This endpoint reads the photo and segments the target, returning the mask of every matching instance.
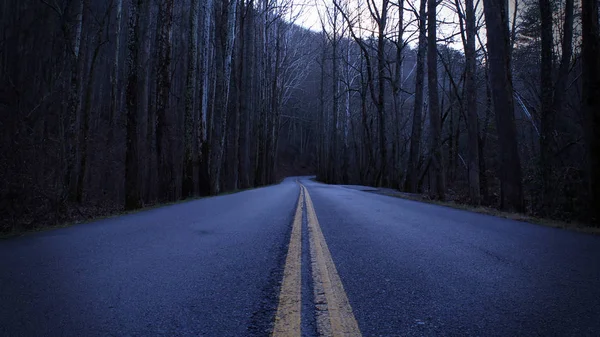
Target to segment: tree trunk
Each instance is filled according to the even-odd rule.
[[[139,20],[139,9],[143,3],[143,0],[130,0],[129,11],[128,34],[128,45],[127,62],[128,76],[126,94],[127,121],[126,138],[126,161],[125,188],[126,192],[125,209],[134,209],[140,207],[139,171],[139,164],[138,153],[139,149],[138,130],[138,87],[138,78],[139,66],[137,63],[139,52],[140,29]]]
[[[81,109],[82,89],[85,61],[85,32],[87,17],[86,5],[89,5],[89,0],[80,0],[75,2],[76,8],[76,16],[75,31],[72,42],[73,60],[71,70],[71,78],[69,96],[67,104],[68,115],[67,138],[67,163],[65,181],[68,193],[68,199],[72,201],[77,200],[79,159],[79,141],[81,118]]]
[[[77,189],[77,200],[79,203],[83,203],[85,178],[87,174],[87,167],[89,159],[88,147],[89,139],[88,140],[90,126],[92,95],[97,62],[102,44],[103,46],[102,38],[106,22],[102,21],[96,37],[96,42],[97,44],[94,50],[88,75],[84,99],[84,107],[82,115],[83,119],[81,141],[81,158],[78,176]]]
[[[401,185],[400,160],[398,152],[399,152],[400,142],[401,137],[400,130],[400,125],[402,118],[402,101],[403,59],[404,39],[403,41],[404,27],[404,22],[403,18],[404,12],[404,0],[400,0],[398,6],[399,6],[398,13],[399,20],[398,23],[398,36],[395,42],[396,51],[395,72],[393,84],[394,108],[395,119],[394,128],[393,155],[392,153],[393,187],[396,188]]]
[[[270,159],[269,170],[269,179],[268,183],[273,183],[276,181],[277,169],[277,161],[278,145],[280,126],[280,121],[282,96],[284,88],[281,87],[282,77],[283,47],[284,40],[282,24],[278,22],[274,33],[276,41],[275,42],[275,46],[274,75],[272,79],[272,101],[271,110],[272,114],[271,131],[270,130],[271,137],[269,155]]]
[[[156,148],[154,140],[155,139],[156,123],[155,113],[156,105],[150,95],[151,88],[150,81],[150,65],[154,65],[154,60],[151,55],[151,43],[155,30],[151,30],[152,22],[152,9],[154,0],[146,1],[141,9],[140,23],[140,50],[138,58],[138,62],[140,71],[139,76],[138,94],[139,100],[138,111],[140,139],[146,142],[144,146],[140,146],[140,151],[138,155],[143,166],[140,173],[140,178],[143,183],[140,187],[140,191],[142,196],[142,202],[146,203],[150,203],[157,190],[157,180],[153,175],[158,173],[155,171],[156,163]]]
[[[208,179],[209,164],[208,166],[209,159],[208,140],[207,136],[208,132],[208,108],[209,96],[211,84],[210,80],[209,59],[211,54],[211,26],[213,10],[213,0],[201,0],[203,16],[203,25],[201,30],[202,36],[202,46],[200,58],[201,59],[200,72],[201,93],[200,104],[200,115],[197,134],[198,133],[197,146],[199,150],[199,182],[206,188],[203,177]]]
[[[377,23],[378,27],[377,63],[378,77],[378,98],[376,102],[379,125],[380,168],[377,180],[377,186],[383,186],[387,181],[387,146],[386,133],[385,110],[385,101],[386,97],[385,92],[385,38],[387,21],[387,17],[389,4],[389,0],[382,0],[381,13]]]
[[[552,74],[553,68],[553,14],[552,5],[550,0],[539,0],[539,7],[541,18],[541,67],[540,71],[541,77],[541,91],[542,95],[541,100],[541,135],[540,140],[541,160],[542,196],[542,208],[544,213],[550,212],[554,197],[553,189],[554,183],[552,178],[553,172],[553,158],[554,154],[553,145],[553,136],[555,129],[555,112],[553,108],[553,78]]]
[[[266,128],[266,121],[267,115],[266,110],[267,108],[266,103],[268,99],[266,90],[267,84],[266,76],[267,76],[268,69],[266,57],[267,32],[267,21],[266,2],[263,2],[265,8],[261,18],[260,29],[260,33],[259,37],[260,41],[258,45],[256,56],[256,61],[259,66],[259,70],[257,73],[259,77],[258,84],[259,82],[259,102],[257,102],[258,116],[258,121],[256,130],[257,138],[255,160],[255,169],[254,186],[261,186],[265,184],[266,154],[266,139],[267,135]]]
[[[211,194],[217,194],[221,191],[221,186],[220,182],[221,176],[222,160],[224,155],[227,130],[227,119],[229,103],[230,84],[232,65],[232,57],[235,38],[236,24],[236,18],[237,0],[223,0],[228,3],[225,43],[225,49],[223,55],[223,72],[221,78],[221,83],[220,102],[219,107],[221,111],[220,139],[213,150],[215,154],[212,164],[211,177]]]
[[[352,88],[351,83],[352,83],[351,76],[351,55],[350,57],[351,39],[346,39],[345,62],[345,80],[347,85],[346,87],[344,112],[343,127],[343,147],[342,170],[342,184],[348,184],[350,179],[350,170],[349,155],[350,151],[349,146],[349,136],[351,112],[351,92]]]
[[[492,96],[496,119],[500,151],[499,158],[501,189],[501,209],[520,211],[524,210],[521,167],[518,149],[514,110],[513,90],[510,51],[510,36],[508,28],[508,8],[505,0],[484,0],[484,12],[487,25],[488,43],[489,73]]]
[[[110,124],[109,127],[108,146],[108,151],[112,154],[114,150],[113,148],[114,144],[114,134],[118,124],[117,121],[119,118],[120,110],[119,112],[120,102],[119,98],[121,97],[119,90],[120,62],[121,34],[122,20],[122,6],[123,0],[116,0],[115,8],[116,12],[116,19],[115,23],[116,27],[114,36],[115,44],[115,48],[111,73],[111,98],[109,120]],[[113,158],[111,155],[111,161]]]
[[[565,93],[566,95],[568,77],[570,69],[572,55],[573,53],[573,36],[574,14],[574,0],[566,0],[565,5],[565,13],[563,29],[562,48],[562,54],[553,97],[553,108],[555,116],[560,115],[564,107]]]
[[[340,95],[339,90],[339,63],[338,52],[339,40],[337,22],[337,8],[333,8],[332,36],[331,41],[332,51],[332,98],[333,102],[332,107],[332,123],[330,132],[331,138],[328,161],[329,173],[329,179],[328,183],[334,184],[338,183],[338,172],[339,148],[338,144],[339,134],[338,126],[339,106],[339,99]]]
[[[318,128],[319,135],[318,139],[317,164],[318,169],[317,171],[318,179],[327,182],[325,146],[325,137],[326,133],[325,122],[325,71],[326,49],[325,33],[323,32],[322,44],[320,62],[320,70],[319,93],[319,105]]]
[[[419,167],[421,146],[423,100],[424,92],[425,62],[425,57],[427,48],[426,6],[427,0],[421,0],[419,14],[419,43],[417,51],[417,62],[414,105],[412,126],[407,175],[405,188],[410,193],[417,193],[419,175],[417,171]]]
[[[437,57],[437,36],[436,32],[437,28],[436,14],[437,6],[437,0],[428,0],[428,43],[427,41],[428,51],[427,59],[428,67],[429,112],[431,132],[431,138],[430,154],[432,158],[432,184],[430,193],[433,198],[443,200],[445,199],[445,184],[443,158],[441,148],[441,123],[438,88]]]
[[[196,91],[198,60],[198,40],[200,0],[191,0],[190,11],[189,36],[190,42],[188,52],[188,66],[186,80],[186,85],[184,135],[184,142],[185,154],[183,167],[184,171],[182,180],[183,184],[182,189],[184,198],[193,195],[198,195],[199,190],[198,154],[198,145],[197,141],[198,137],[198,120],[196,110]]]
[[[468,142],[469,140],[468,151],[469,155],[468,162],[469,190],[470,204],[477,205],[481,203],[480,191],[479,154],[479,124],[477,106],[476,68],[476,15],[474,7],[473,0],[466,0],[465,12],[466,16],[466,35],[465,56],[466,60],[465,79],[468,127]]]
[[[245,98],[246,88],[242,88],[242,84],[245,79],[244,74],[244,65],[245,47],[246,43],[245,39],[246,19],[246,5],[244,0],[240,0],[240,12],[239,16],[240,26],[238,31],[240,44],[235,62],[236,68],[234,80],[235,84],[237,101],[235,107],[234,135],[233,148],[234,152],[232,156],[233,162],[232,166],[233,174],[232,178],[233,190],[237,190],[243,183],[241,182],[240,175],[242,171],[242,159],[240,155],[242,151],[241,135],[242,123],[241,117],[242,105],[245,104]]]
[[[254,52],[254,35],[256,31],[255,20],[255,14],[252,10],[247,10],[246,15],[245,27],[243,37],[245,40],[242,51],[243,55],[241,61],[246,63],[247,66],[240,69],[242,75],[243,87],[242,92],[239,93],[240,97],[240,109],[242,121],[240,127],[243,129],[237,145],[240,150],[239,171],[240,177],[239,188],[247,188],[251,186],[250,177],[250,142],[251,144],[250,129],[252,120],[251,113],[255,108],[255,97],[257,92],[255,88],[255,76],[256,72]],[[254,0],[249,0],[245,8],[254,8]]]
[[[484,149],[486,144],[492,111],[492,98],[489,77],[489,63],[487,57],[484,60],[486,65],[485,74],[486,96],[486,101],[485,116],[482,130],[481,131],[479,139],[479,158],[480,156],[479,166],[481,191],[482,201],[487,203],[489,199],[489,191],[487,171],[487,164]]]
[[[589,159],[588,163],[590,179],[590,220],[596,225],[600,224],[600,131],[600,88],[600,30],[598,22],[598,0],[582,0],[582,28],[583,32],[582,41],[583,81],[583,111],[586,118],[586,125],[587,147]]]
[[[159,178],[159,200],[170,201],[174,199],[175,191],[173,166],[172,141],[173,117],[168,113],[168,109],[171,83],[170,69],[171,61],[171,42],[173,19],[173,10],[174,0],[160,0],[159,5],[157,46],[158,50],[157,81],[157,108],[156,112],[157,116],[157,138]]]

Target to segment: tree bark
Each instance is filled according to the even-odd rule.
[[[153,19],[152,12],[154,0],[149,0],[142,6],[140,16],[140,50],[137,63],[138,62],[140,71],[139,75],[138,96],[139,138],[146,142],[140,147],[139,158],[141,167],[140,178],[143,183],[140,187],[140,191],[143,203],[151,203],[153,197],[157,195],[158,177],[155,179],[153,175],[159,175],[155,170],[157,165],[155,140],[156,126],[156,105],[154,99],[150,96],[151,86],[150,80],[151,66],[155,63],[151,55],[151,41],[154,36],[155,30],[151,29]]]
[[[541,157],[542,199],[542,208],[545,213],[551,212],[551,205],[554,199],[553,187],[554,183],[552,178],[553,172],[553,158],[554,154],[553,145],[553,136],[555,129],[555,112],[553,106],[553,78],[552,74],[553,70],[553,14],[552,5],[550,0],[539,0],[539,7],[541,19],[541,67],[540,71],[541,77],[541,91],[542,95],[541,100],[541,132],[540,143]]]
[[[203,180],[207,180],[209,175],[209,157],[210,153],[208,147],[208,136],[207,138],[209,96],[211,84],[210,79],[209,61],[212,54],[211,41],[211,28],[213,9],[213,0],[200,1],[202,7],[203,19],[203,24],[201,28],[202,42],[202,46],[200,58],[200,81],[201,85],[200,104],[200,114],[198,126],[198,131],[197,146],[199,150],[199,183],[206,188]]]
[[[268,94],[268,83],[267,79],[270,68],[267,62],[267,47],[269,40],[267,25],[268,27],[269,15],[267,1],[263,1],[260,25],[260,34],[256,34],[259,41],[257,44],[256,61],[259,69],[258,74],[259,93],[258,111],[258,124],[256,129],[257,137],[255,161],[255,169],[254,186],[263,186],[266,182],[265,173],[266,171],[267,131],[267,102],[269,101]]]
[[[182,180],[183,184],[182,189],[184,197],[199,194],[199,171],[198,162],[199,158],[198,149],[198,116],[196,110],[196,90],[198,63],[198,41],[200,0],[191,0],[189,30],[188,66],[186,80],[186,91],[184,131],[184,146],[185,150],[183,179]]]
[[[406,190],[410,193],[417,193],[419,175],[417,171],[419,167],[421,149],[422,117],[424,89],[425,67],[425,58],[427,50],[426,4],[427,0],[421,0],[418,20],[419,22],[419,42],[417,52],[417,57],[414,106],[413,115],[411,137],[406,184]]]
[[[221,83],[220,102],[219,106],[221,111],[220,137],[213,150],[215,154],[212,164],[211,175],[211,194],[215,195],[219,193],[221,189],[221,175],[222,161],[225,149],[225,144],[227,132],[227,125],[229,102],[230,85],[232,65],[232,57],[235,38],[236,24],[236,20],[237,0],[223,0],[228,3],[225,42],[225,49],[223,55],[223,73],[221,77]]]
[[[156,115],[157,113],[157,136],[159,184],[159,199],[166,201],[170,201],[174,199],[175,189],[174,183],[173,160],[172,145],[173,117],[169,114],[168,110],[171,82],[170,70],[171,60],[171,40],[173,20],[173,0],[160,0],[159,4],[158,27],[158,39],[157,92]]]
[[[429,114],[431,131],[431,137],[430,154],[432,158],[432,171],[433,169],[432,182],[430,188],[430,193],[432,198],[443,200],[445,199],[445,185],[444,168],[441,147],[441,132],[442,122],[440,114],[438,86],[437,57],[437,36],[436,32],[437,28],[436,12],[437,8],[437,0],[428,0],[428,40],[427,44],[428,50],[427,56],[428,70],[429,110]]]
[[[489,76],[493,102],[496,118],[500,151],[499,158],[501,189],[500,208],[518,211],[523,211],[524,207],[522,183],[522,173],[518,149],[514,110],[513,90],[510,51],[510,36],[508,28],[508,7],[505,0],[484,0],[484,12],[487,25],[488,43]]]
[[[468,127],[468,142],[469,140],[468,151],[469,155],[468,162],[469,188],[469,196],[472,205],[479,205],[481,202],[480,190],[479,155],[479,123],[477,106],[476,65],[476,15],[474,7],[473,0],[466,0],[465,5],[466,36],[465,55],[466,61],[465,80]]]
[[[128,76],[126,94],[127,121],[126,138],[126,153],[125,192],[126,196],[125,205],[126,209],[140,208],[139,172],[140,174],[138,153],[139,149],[138,130],[138,84],[139,80],[138,78],[139,66],[137,62],[139,53],[140,26],[139,23],[139,9],[144,1],[142,0],[130,0],[129,9],[128,36],[128,45],[127,62]]]
[[[329,179],[328,183],[334,184],[338,183],[338,170],[339,148],[338,144],[339,134],[338,126],[339,106],[339,100],[340,96],[339,89],[339,62],[338,51],[339,41],[337,21],[338,13],[337,7],[333,7],[332,23],[332,36],[330,39],[331,44],[332,70],[332,121],[330,133],[331,138],[328,161],[329,173]]]
[[[562,48],[562,54],[553,97],[553,108],[555,116],[559,115],[564,107],[565,93],[566,95],[568,77],[570,69],[573,50],[573,36],[574,14],[574,0],[566,0],[565,5],[565,13],[563,29]]]
[[[78,171],[77,194],[77,200],[80,204],[84,201],[84,186],[87,173],[87,169],[89,158],[88,148],[91,113],[91,108],[93,88],[95,77],[97,63],[100,51],[104,43],[102,39],[105,27],[105,20],[102,20],[101,25],[96,35],[96,45],[93,54],[87,80],[84,98],[84,108],[82,112],[83,122],[80,139],[81,153],[81,157],[80,166]]]
[[[235,59],[236,68],[234,79],[237,99],[235,107],[234,135],[233,148],[233,153],[232,157],[233,161],[232,167],[233,173],[232,180],[233,186],[233,190],[237,190],[243,184],[240,178],[241,171],[243,172],[241,155],[243,146],[241,134],[242,126],[242,117],[241,113],[243,104],[245,104],[246,92],[247,88],[241,88],[245,80],[244,71],[244,67],[246,39],[245,35],[246,23],[246,15],[248,15],[246,9],[247,5],[244,0],[241,0],[238,20],[240,21],[238,32],[240,41],[237,56]]]
[[[402,99],[403,63],[403,57],[404,41],[403,37],[404,33],[404,22],[403,18],[404,14],[404,0],[400,0],[398,4],[398,36],[395,42],[396,51],[395,70],[393,85],[394,111],[395,116],[393,149],[392,153],[393,187],[397,187],[401,185],[400,161],[399,154],[398,155],[401,140],[400,125],[402,118],[402,109],[403,103]]]
[[[254,0],[249,0],[246,4],[246,10],[244,24],[244,32],[242,38],[245,41],[242,48],[242,52],[240,70],[241,78],[240,83],[244,88],[240,87],[239,96],[239,106],[241,117],[240,126],[241,130],[237,145],[239,149],[239,188],[247,188],[251,186],[250,177],[250,142],[251,144],[250,130],[252,119],[251,113],[254,112],[256,91],[255,84],[255,77],[256,69],[254,61],[254,49],[255,19],[255,14],[253,10],[248,10],[254,8]]]
[[[379,125],[380,168],[377,180],[377,186],[383,186],[387,181],[387,147],[385,113],[385,101],[386,97],[385,92],[385,39],[388,12],[389,6],[389,0],[383,0],[382,3],[380,16],[377,21],[378,29],[377,59],[378,81],[378,98],[376,102]]]
[[[322,181],[327,181],[327,177],[325,143],[326,128],[325,125],[325,71],[326,49],[326,43],[325,34],[323,31],[322,46],[320,56],[320,70],[319,93],[319,104],[318,127],[319,134],[318,143],[317,159],[318,173],[318,179]]]
[[[586,118],[586,132],[588,156],[588,161],[590,192],[590,221],[599,226],[600,224],[600,134],[597,130],[600,130],[600,30],[598,22],[598,9],[599,5],[597,0],[582,0],[582,27],[583,33],[582,38],[583,88],[583,111]]]
[[[86,7],[89,7],[89,0],[79,0],[75,3],[76,7],[76,19],[73,38],[72,42],[73,60],[71,68],[70,90],[67,105],[68,126],[67,127],[67,163],[65,181],[66,190],[68,193],[68,199],[72,201],[77,201],[77,188],[80,159],[79,141],[81,120],[82,98],[82,87],[85,63],[85,31],[88,14]]]
[[[110,125],[108,141],[108,149],[112,154],[114,143],[114,133],[117,126],[117,121],[119,117],[120,97],[119,89],[120,63],[121,36],[122,18],[122,8],[123,0],[116,0],[115,8],[116,14],[115,25],[116,27],[114,36],[115,44],[115,50],[113,56],[113,60],[111,74],[111,101],[109,119]]]

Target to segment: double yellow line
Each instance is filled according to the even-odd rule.
[[[339,276],[319,224],[310,195],[305,187],[300,183],[300,192],[292,229],[276,317],[272,337],[289,337],[301,335],[301,320],[302,298],[301,289],[302,221],[303,210],[306,206],[307,215],[310,252],[312,271],[314,303],[319,303],[320,307],[316,318],[318,332],[320,336],[344,337],[360,337],[361,333]]]

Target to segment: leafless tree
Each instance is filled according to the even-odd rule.
[[[508,27],[508,6],[504,0],[484,0],[484,9],[487,26],[488,44],[489,75],[497,126],[500,152],[499,158],[500,170],[499,174],[501,183],[501,208],[520,211],[524,209],[523,200],[522,177],[521,164],[518,149],[514,112],[513,89],[510,50],[510,37]]]

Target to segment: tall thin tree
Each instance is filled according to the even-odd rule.
[[[540,142],[542,182],[542,198],[543,208],[546,213],[550,210],[553,199],[553,189],[554,183],[552,182],[554,149],[553,151],[553,135],[555,128],[555,113],[553,105],[553,49],[554,45],[553,36],[553,12],[551,0],[539,0],[539,7],[541,27],[541,70],[540,68],[541,81],[540,85],[542,94],[541,101],[542,105],[541,110],[541,133]]]
[[[173,21],[173,16],[174,0],[160,0],[159,4],[158,27],[158,35],[157,40],[158,46],[157,83],[157,105],[156,109],[157,119],[157,137],[159,184],[160,200],[173,200],[175,197],[174,175],[173,166],[172,141],[173,122],[174,116],[169,115],[168,108],[171,84],[171,41]]]
[[[465,81],[468,127],[468,162],[469,194],[470,200],[473,205],[479,205],[481,201],[480,192],[479,165],[479,125],[477,105],[477,96],[476,71],[477,67],[476,52],[476,14],[473,0],[465,0],[465,22],[466,30],[465,53],[466,62],[465,77]]]
[[[428,76],[429,104],[429,111],[431,134],[430,152],[432,165],[432,180],[430,188],[430,193],[433,198],[445,200],[445,185],[444,168],[441,145],[441,136],[442,122],[440,113],[438,83],[437,60],[437,0],[428,0],[428,25],[427,54]]]
[[[138,127],[138,80],[139,64],[137,63],[139,51],[140,29],[139,21],[140,17],[139,9],[143,4],[145,0],[130,0],[129,7],[128,32],[128,38],[127,43],[128,47],[126,60],[127,66],[126,110],[127,116],[126,140],[125,191],[125,209],[132,209],[139,208],[141,204],[140,201],[139,160],[138,155],[139,150]]]
[[[182,189],[184,197],[191,195],[198,195],[199,191],[199,171],[198,136],[198,119],[196,99],[198,60],[198,44],[200,0],[191,0],[190,9],[188,60],[188,66],[186,78],[186,85],[184,135],[184,145],[185,149],[183,171],[183,185]]]
[[[225,33],[223,57],[223,73],[220,78],[221,82],[220,86],[221,90],[219,97],[220,101],[219,107],[221,111],[221,119],[219,139],[215,142],[214,147],[215,156],[211,166],[211,194],[216,194],[220,192],[221,188],[221,176],[222,160],[224,155],[227,130],[227,125],[229,104],[230,84],[232,68],[232,60],[236,29],[237,5],[238,0],[223,0],[227,8],[227,17],[225,29]]]
[[[418,186],[418,170],[421,154],[422,115],[423,106],[424,90],[425,64],[425,58],[427,51],[427,39],[426,12],[427,0],[421,0],[418,17],[418,23],[419,35],[417,51],[415,90],[410,148],[409,153],[408,165],[406,181],[406,189],[409,193],[413,193],[417,192]]]
[[[590,188],[591,193],[590,197],[590,215],[591,221],[598,225],[600,221],[600,134],[600,92],[600,46],[600,34],[599,19],[598,15],[599,5],[597,0],[582,0],[582,29],[583,33],[582,38],[583,88],[583,111],[586,117],[586,133],[588,152],[588,164]]]
[[[499,174],[501,183],[501,190],[500,207],[504,209],[522,211],[524,207],[521,164],[518,149],[517,137],[515,121],[511,61],[510,35],[508,27],[508,3],[504,0],[484,0],[484,12],[487,26],[489,74],[492,97],[497,126],[500,152],[498,158],[500,170]]]

